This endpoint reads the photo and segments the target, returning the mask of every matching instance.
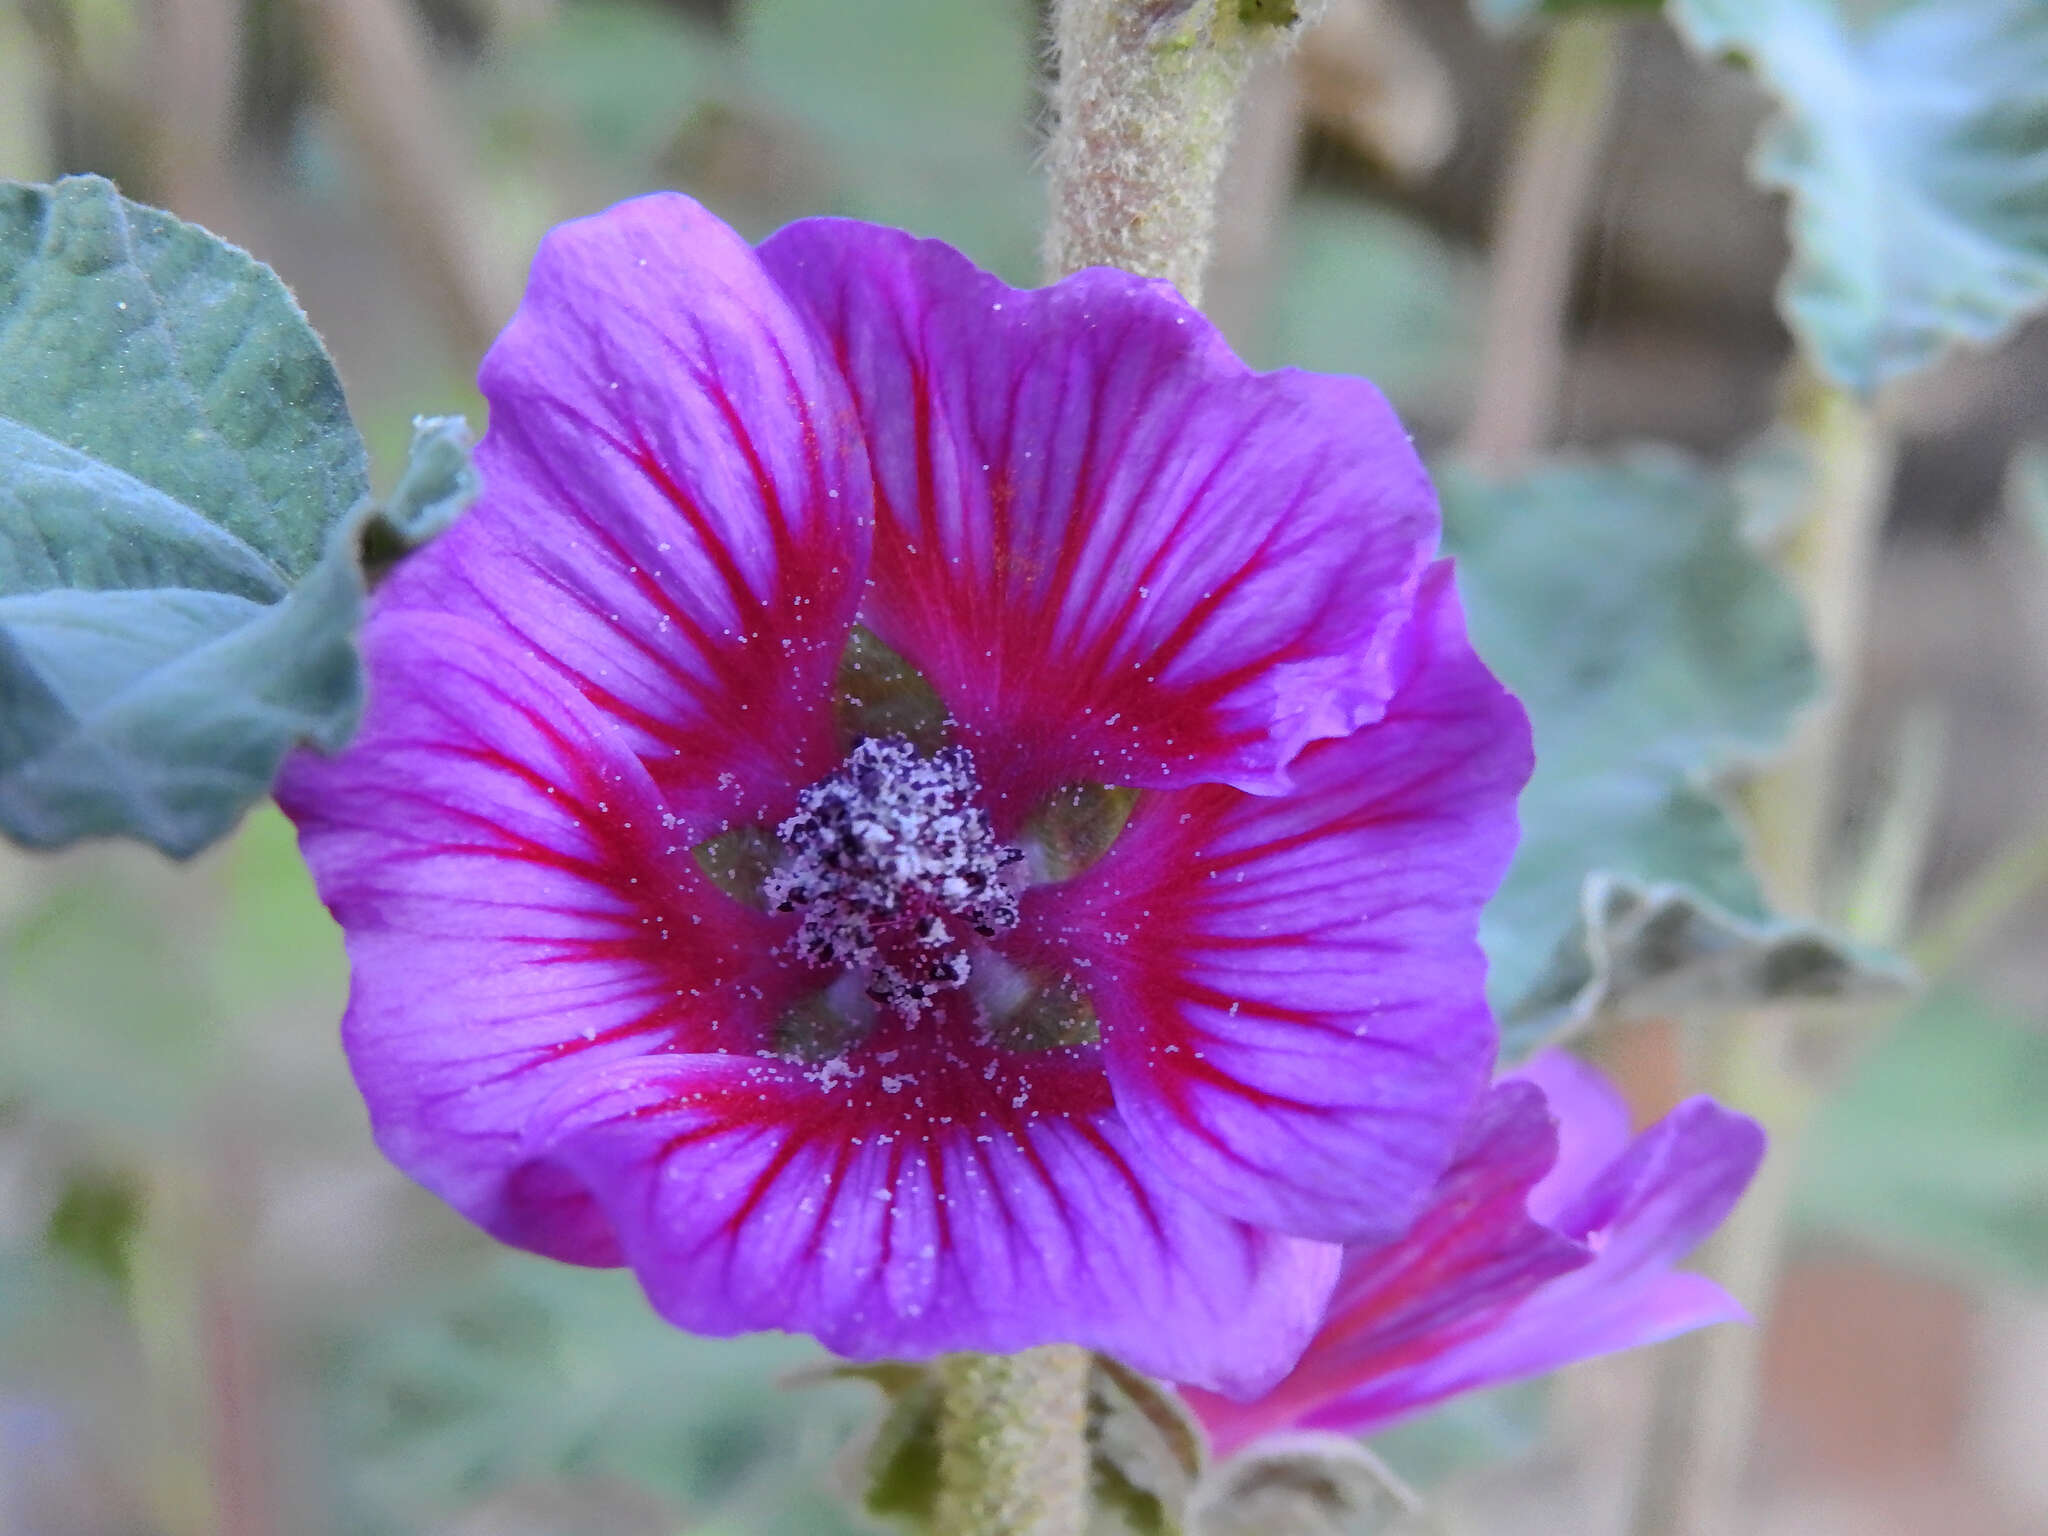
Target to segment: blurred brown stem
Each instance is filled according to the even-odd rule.
[[[1923,977],[1931,982],[1951,972],[1972,950],[2048,882],[2048,826],[2039,826],[1978,868],[1958,892],[1949,898],[1908,951]]]
[[[149,0],[146,107],[151,117],[148,151],[154,196],[173,211],[232,239],[247,240],[235,197],[232,165],[241,44],[239,6],[224,0]]]
[[[398,0],[298,0],[310,26],[330,102],[344,122],[380,204],[408,258],[429,283],[453,342],[465,355],[482,355],[510,311],[509,294],[479,237],[484,203],[450,114],[443,109],[426,39],[412,10]]]
[[[1710,1536],[1742,1528],[1737,1514],[1756,1429],[1759,1360],[1781,1262],[1801,1143],[1822,1086],[1797,1060],[1795,1030],[1824,1022],[1820,1011],[1766,1010],[1711,1024],[1709,1085],[1717,1097],[1762,1121],[1772,1140],[1763,1168],[1733,1215],[1707,1244],[1705,1269],[1754,1313],[1756,1327],[1711,1329],[1668,1358],[1660,1385],[1660,1411],[1633,1529],[1635,1536]],[[1837,817],[1841,744],[1864,637],[1877,541],[1889,491],[1894,448],[1889,424],[1874,408],[1801,373],[1792,385],[1785,415],[1810,443],[1815,474],[1806,517],[1785,553],[1785,570],[1802,599],[1827,690],[1783,759],[1749,785],[1745,798],[1759,871],[1775,907],[1795,914],[1831,918],[1820,910]]]
[[[1417,182],[1441,166],[1455,147],[1458,124],[1457,88],[1450,72],[1396,0],[1333,0],[1319,21],[1307,30],[1293,64],[1308,116],[1324,129],[1404,182]]]
[[[1534,86],[1508,163],[1494,249],[1492,282],[1484,322],[1478,392],[1462,452],[1472,462],[1495,475],[1511,472],[1547,443],[1552,432],[1564,370],[1567,311],[1586,213],[1607,136],[1619,71],[1621,34],[1612,18],[1593,15],[1568,18],[1551,28],[1543,43]]]

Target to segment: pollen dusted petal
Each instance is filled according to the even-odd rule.
[[[581,1180],[601,1203],[655,1307],[682,1328],[721,1335],[766,1328],[801,1329],[850,1358],[921,1357],[948,1350],[1011,1351],[1047,1342],[1075,1342],[1109,1351],[1140,1369],[1238,1392],[1257,1391],[1285,1371],[1314,1327],[1336,1271],[1336,1248],[1263,1232],[1216,1214],[1148,1171],[1117,1119],[1093,1064],[1041,1054],[1026,1072],[986,1049],[937,1049],[929,1027],[894,1039],[895,1060],[822,1066],[713,1057],[666,1057],[600,1069],[566,1090],[535,1119],[529,1151],[551,1180]]]
[[[542,242],[520,310],[485,359],[479,381],[490,406],[490,427],[476,453],[485,493],[449,532],[402,565],[379,597],[378,609],[433,608],[478,618],[560,671],[643,760],[698,838],[731,819],[766,821],[783,814],[795,788],[832,766],[829,691],[867,569],[870,478],[843,384],[746,243],[689,199],[663,193],[558,227]]]
[[[380,1145],[393,1162],[500,1238],[564,1259],[618,1263],[608,1232],[583,1203],[530,1178],[510,1184],[531,1110],[570,1075],[663,1048],[755,1050],[785,980],[769,953],[789,925],[722,896],[701,873],[641,764],[620,746],[610,721],[552,670],[512,649],[482,624],[445,615],[385,612],[364,638],[374,690],[356,743],[335,759],[295,754],[277,788],[323,896],[346,932],[353,981],[343,1038]]]
[[[878,530],[866,621],[935,683],[980,765],[1004,831],[1061,783],[1167,786],[1212,780],[1267,794],[1286,788],[1286,765],[1303,746],[1378,717],[1392,691],[1394,651],[1439,531],[1435,500],[1406,435],[1377,391],[1364,381],[1287,371],[1257,375],[1236,359],[1212,325],[1164,285],[1097,268],[1040,291],[1015,291],[940,243],[841,220],[794,224],[762,245],[762,261],[829,338],[856,395],[875,473]]]
[[[1144,797],[1121,839],[1085,877],[1026,897],[1024,936],[1069,949],[1100,1013],[1106,1058],[1120,1109],[1153,1160],[1221,1210],[1276,1229],[1329,1240],[1368,1242],[1394,1237],[1412,1220],[1451,1157],[1495,1050],[1474,927],[1515,843],[1514,799],[1530,768],[1523,712],[1471,653],[1445,565],[1426,581],[1403,684],[1382,720],[1345,740],[1313,746],[1294,764],[1295,791],[1267,798],[1215,786]]]

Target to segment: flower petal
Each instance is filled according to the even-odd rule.
[[[1592,1262],[1545,1284],[1494,1324],[1405,1371],[1379,1380],[1304,1417],[1305,1425],[1363,1433],[1461,1392],[1544,1373],[1579,1360],[1659,1341],[1712,1323],[1745,1320],[1746,1314],[1719,1286],[1699,1275],[1674,1272],[1671,1267],[1732,1210],[1762,1157],[1764,1135],[1755,1123],[1702,1098],[1684,1103],[1644,1134],[1593,1185],[1564,1226],[1568,1234],[1582,1233],[1595,1254]]]
[[[1759,1127],[1703,1098],[1682,1105],[1631,1144],[1583,1195],[1568,1236],[1509,1215],[1503,1204],[1459,1214],[1463,1180],[1477,1179],[1503,1193],[1530,1178],[1526,1160],[1501,1157],[1502,1145],[1470,1144],[1439,1200],[1409,1238],[1378,1252],[1349,1252],[1328,1320],[1294,1372],[1267,1398],[1250,1405],[1225,1404],[1196,1392],[1189,1400],[1230,1445],[1281,1425],[1366,1434],[1459,1393],[1539,1374],[1585,1358],[1655,1342],[1712,1323],[1744,1319],[1743,1310],[1712,1281],[1670,1267],[1727,1215],[1755,1170],[1764,1146]],[[1498,1223],[1502,1254],[1535,1253],[1542,1244],[1591,1256],[1546,1279],[1537,1263],[1517,1279],[1510,1264],[1497,1271],[1515,1281],[1488,1294],[1484,1284],[1449,1284],[1436,1317],[1413,1309],[1427,1294],[1404,1279],[1412,1250],[1433,1232],[1469,1219],[1482,1236],[1487,1222]],[[1528,1085],[1509,1083],[1498,1092],[1528,1092]]]
[[[1541,1093],[1527,1083],[1503,1083],[1480,1104],[1455,1162],[1420,1220],[1400,1240],[1376,1250],[1349,1250],[1327,1317],[1296,1369],[1266,1396],[1246,1404],[1199,1392],[1187,1394],[1222,1455],[1269,1430],[1325,1421],[1324,1406],[1336,1399],[1347,1413],[1403,1391],[1411,1373],[1452,1344],[1486,1327],[1545,1282],[1591,1261],[1591,1251],[1528,1218],[1525,1197],[1551,1164],[1558,1140]]]
[[[1216,1215],[1152,1174],[1118,1123],[1096,1065],[1083,1053],[1041,1053],[1026,1065],[935,1032],[927,1023],[896,1038],[896,1058],[878,1066],[872,1052],[827,1065],[680,1055],[598,1070],[577,1082],[535,1119],[530,1146],[535,1165],[583,1181],[601,1202],[655,1307],[682,1328],[720,1335],[765,1328],[800,1329],[850,1357],[921,1356],[954,1349],[1006,1352],[1053,1341],[1104,1348],[1143,1370],[1253,1391],[1284,1373],[1313,1329],[1336,1272],[1336,1249],[1265,1233]]]
[[[1018,941],[1059,945],[1097,1005],[1118,1105],[1155,1162],[1215,1207],[1267,1227],[1332,1241],[1381,1242],[1406,1229],[1449,1162],[1491,1064],[1495,1034],[1483,997],[1483,960],[1474,937],[1477,915],[1502,873],[1515,838],[1514,798],[1530,767],[1527,725],[1520,709],[1470,652],[1446,565],[1432,573],[1419,600],[1406,681],[1378,724],[1306,751],[1293,767],[1298,788],[1284,797],[1257,797],[1218,787],[1145,797],[1111,853],[1078,881],[1037,891]]]
[[[764,798],[777,816],[797,787],[829,769],[834,753],[825,704],[866,573],[871,478],[842,382],[747,244],[688,198],[663,193],[558,227],[542,242],[520,310],[484,360],[479,382],[491,406],[490,429],[476,452],[485,494],[448,533],[400,567],[380,597],[380,608],[436,608],[485,621],[561,672],[650,766],[676,814],[701,838],[736,814],[752,820]]]
[[[851,222],[818,219],[791,226],[762,245],[762,260],[826,335],[854,389],[875,473],[878,532],[867,622],[928,676],[952,710],[1003,815],[1022,816],[1063,782],[1087,781],[1160,787],[1212,780],[1267,794],[1287,787],[1286,765],[1308,742],[1342,735],[1379,716],[1394,688],[1396,646],[1439,531],[1435,498],[1405,433],[1380,394],[1364,380],[1246,369],[1210,324],[1166,285],[1096,268],[1041,290],[1015,291],[942,244]]]
[[[1623,1153],[1632,1138],[1628,1103],[1599,1070],[1565,1050],[1553,1048],[1539,1052],[1510,1074],[1508,1080],[1528,1081],[1541,1089],[1557,1126],[1558,1149],[1555,1163],[1529,1195],[1529,1213],[1538,1220],[1553,1225],[1560,1211],[1577,1198]]]
[[[380,1145],[397,1165],[497,1236],[563,1259],[617,1263],[609,1231],[582,1199],[533,1181],[509,1182],[521,1159],[521,1134],[535,1106],[571,1074],[664,1047],[702,1051],[759,1045],[758,1015],[789,982],[770,963],[776,921],[716,892],[690,857],[645,769],[619,743],[612,719],[482,624],[448,615],[382,611],[363,640],[374,691],[356,743],[333,760],[304,751],[291,758],[277,788],[321,893],[346,932],[353,980],[343,1036]]]

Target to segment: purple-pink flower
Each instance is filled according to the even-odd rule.
[[[396,1163],[504,1241],[579,1264],[631,1264],[660,1312],[693,1331],[802,1330],[851,1357],[1084,1342],[1157,1374],[1233,1393],[1270,1386],[1318,1326],[1346,1243],[1384,1243],[1409,1227],[1448,1165],[1493,1061],[1475,919],[1507,863],[1530,752],[1524,715],[1469,649],[1424,472],[1386,402],[1362,380],[1249,370],[1171,288],[1105,269],[1020,292],[940,244],[841,220],[797,223],[754,250],[686,198],[660,195],[557,229],[542,245],[522,308],[484,362],[483,500],[379,590],[364,637],[371,695],[359,739],[338,758],[297,757],[279,789],[353,962],[345,1043],[381,1145]]]
[[[1765,1140],[1757,1123],[1698,1097],[1632,1139],[1625,1103],[1593,1068],[1552,1050],[1532,1060],[1482,1099],[1455,1162],[1415,1227],[1392,1245],[1349,1249],[1325,1322],[1291,1373],[1263,1397],[1244,1403],[1194,1389],[1185,1394],[1222,1454],[1274,1430],[1317,1429],[1358,1434],[1373,1431],[1463,1392],[1543,1373],[1580,1359],[1656,1342],[1712,1323],[1743,1319],[1743,1310],[1712,1280],[1673,1267],[1728,1214],[1759,1165]]]

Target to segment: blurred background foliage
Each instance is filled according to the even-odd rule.
[[[831,1532],[850,1528],[832,1479],[870,1403],[860,1385],[781,1386],[815,1356],[793,1340],[693,1341],[653,1321],[622,1278],[502,1254],[376,1159],[335,1040],[347,968],[279,816],[268,809],[191,867],[111,846],[37,860],[0,848],[0,1533],[228,1533]],[[1208,305],[1252,361],[1365,373],[1385,387],[1436,461],[1482,647],[1532,702],[1545,751],[1524,858],[1491,922],[1496,994],[1523,1043],[1590,1004],[1588,953],[1569,932],[1588,872],[1688,881],[1689,918],[1754,949],[1782,940],[1710,782],[1779,742],[1815,683],[1791,602],[1753,553],[1783,532],[1786,442],[1758,436],[1777,413],[1792,340],[1772,296],[1788,257],[1784,205],[1746,178],[1751,143],[1776,109],[1749,77],[1693,53],[1648,7],[1628,21],[1584,250],[1567,275],[1568,352],[1545,406],[1573,454],[1509,491],[1449,464],[1481,391],[1490,238],[1531,84],[1530,4],[1337,0],[1318,32],[1253,83]],[[469,378],[546,226],[650,187],[682,186],[754,236],[797,216],[840,212],[947,238],[1015,281],[1036,274],[1043,17],[1013,0],[0,0],[0,176],[93,171],[238,241],[278,269],[327,339],[387,485],[418,412],[483,411]],[[2009,471],[2022,444],[2048,434],[2048,333],[2036,328],[1918,375],[1889,399],[1898,441],[1839,814],[1843,926],[1858,940],[1908,944],[1933,986],[1810,1042],[1841,1088],[1796,1148],[1799,1235],[1768,1336],[1755,1529],[2003,1535],[2048,1525],[2048,967],[2041,962],[2048,554],[2026,529],[2048,474]],[[1791,317],[1845,384],[1873,383],[1929,352],[1924,318],[1859,330],[1854,272],[1875,241],[1954,281],[1924,303],[1966,309],[1957,190],[2018,210],[2011,248],[2039,248],[2040,166],[2029,193],[1799,117],[1768,130],[1758,174],[1804,199]],[[1456,1530],[1607,1530],[1594,1489],[1626,1479],[1602,1446],[1649,1399],[1641,1366],[1620,1361],[1466,1402],[1381,1440]],[[1676,15],[1701,47],[1744,46],[1773,83],[1836,64],[1867,87],[1910,91],[1930,5],[1852,6],[1856,30],[1820,27],[1820,4],[1683,1]],[[1594,1038],[1646,1119],[1674,1097],[1689,1044],[1672,1011]],[[1934,37],[1963,66],[2023,72],[2041,63],[2040,29]],[[1826,211],[1843,178],[1896,152],[1915,179],[1898,209]],[[1967,100],[1944,145],[1983,142]],[[1992,276],[2022,290],[2039,276],[2010,261]]]

